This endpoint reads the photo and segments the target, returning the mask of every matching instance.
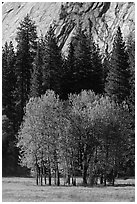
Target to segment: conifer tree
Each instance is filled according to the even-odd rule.
[[[102,64],[103,68],[103,83],[105,89],[105,86],[108,74],[110,65],[109,62],[110,64],[110,57],[108,52],[106,49],[105,54],[105,56]]]
[[[103,93],[104,89],[103,73],[103,68],[102,61],[99,48],[97,44],[96,46],[95,43],[92,38],[91,43],[91,57],[92,67],[93,73],[92,78],[92,82],[93,86],[92,89],[96,94],[100,93],[99,94]]]
[[[3,176],[12,175],[14,172],[15,174],[15,159],[16,161],[15,155],[14,136],[14,131],[12,122],[8,119],[6,115],[3,115],[2,118],[2,174]]]
[[[70,85],[71,89],[66,90],[70,93],[80,93],[82,89],[91,90],[92,90],[96,93],[102,93],[104,88],[103,75],[103,69],[101,57],[100,55],[98,46],[94,43],[93,39],[90,35],[90,37],[82,31],[80,23],[77,29],[77,31],[76,36],[74,36],[71,43],[69,48],[69,52],[67,62],[67,68],[65,81],[67,85],[65,87]]]
[[[127,170],[128,168],[128,172],[130,175],[134,175],[135,171],[135,43],[134,36],[130,35],[128,39],[127,46],[127,48],[129,59],[130,72],[131,76],[129,80],[130,86],[130,95],[128,101],[129,108],[132,116],[132,121],[131,125],[132,133],[129,139],[129,143],[128,148],[126,152],[126,160],[124,161],[124,165]]]
[[[127,50],[129,58],[130,73],[130,77],[129,81],[130,85],[130,99],[129,97],[130,105],[130,109],[132,110],[133,116],[135,113],[134,114],[135,110],[135,41],[132,36],[129,36],[129,38],[127,44]]]
[[[8,118],[13,122],[14,122],[15,112],[15,106],[14,95],[16,79],[15,74],[15,57],[14,48],[12,42],[9,43],[9,46],[6,41],[4,48],[3,46],[2,59],[2,100],[3,110],[4,110],[3,114],[7,115]]]
[[[42,93],[43,95],[43,51],[44,53],[43,48],[43,41],[44,40],[40,39],[37,46],[37,50],[35,59],[33,65],[33,70],[31,80],[30,96],[32,97],[36,97],[41,95]]]
[[[130,87],[129,80],[130,76],[129,67],[128,56],[125,47],[125,43],[124,43],[120,27],[119,26],[114,40],[110,63],[110,68],[107,79],[106,88],[105,88],[108,95],[113,96],[116,101],[121,102],[125,100],[129,97]]]
[[[34,60],[35,54],[36,56],[37,38],[36,27],[34,22],[30,19],[29,15],[28,15],[23,19],[25,20],[21,21],[19,28],[18,26],[17,38],[16,36],[17,46],[16,66],[16,75],[17,79],[16,90],[16,109],[18,113],[18,118],[19,126],[22,119],[24,112],[23,108],[25,107],[27,100],[28,102],[30,91],[31,76],[32,70],[32,64]]]
[[[79,27],[77,33],[77,34],[75,37],[76,41],[75,52],[74,51],[75,59],[76,59],[75,62],[75,84],[74,88],[76,93],[80,93],[83,88],[84,91],[84,89],[88,90],[93,88],[92,77],[93,76],[91,60],[90,50],[90,46],[88,38],[81,29],[81,27]]]
[[[17,149],[15,145],[16,141],[15,135],[17,130],[16,127],[16,122],[15,118],[16,114],[15,103],[15,95],[14,97],[15,91],[16,80],[15,71],[15,55],[14,48],[12,42],[10,42],[8,46],[8,43],[5,43],[5,46],[3,47],[2,58],[2,104],[3,108],[2,112],[3,116],[3,129],[2,136],[6,135],[6,139],[4,139],[4,141],[2,145],[2,149],[3,155],[2,154],[3,168],[3,175],[10,175],[15,174],[18,161],[18,154]]]
[[[44,92],[48,89],[54,90],[55,92],[56,93],[60,95],[61,93],[61,85],[62,67],[62,57],[61,50],[57,44],[56,35],[55,37],[54,31],[51,25],[45,37],[45,42],[44,40],[45,45],[44,60],[44,65],[43,70],[44,78],[43,76],[44,82],[43,81],[44,87]]]
[[[74,89],[76,77],[75,79],[75,60],[74,51],[75,51],[74,49],[73,40],[71,40],[69,47],[67,59],[65,61],[64,59],[63,73],[63,77],[61,85],[62,87],[62,97],[63,99],[67,99],[68,98],[68,94],[73,93],[75,93],[75,89]]]

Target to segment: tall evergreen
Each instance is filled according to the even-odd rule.
[[[15,145],[15,135],[14,126],[13,124],[6,115],[3,115],[2,118],[2,175],[5,176],[9,176],[14,175],[16,174],[16,170],[18,159],[18,155],[16,149],[17,149]]]
[[[103,66],[103,81],[104,87],[105,89],[105,85],[107,81],[107,78],[109,70],[110,64],[109,65],[110,61],[110,57],[108,52],[106,49],[105,54],[105,56],[102,64]]]
[[[2,170],[2,174],[6,176],[15,174],[18,161],[18,158],[17,149],[15,145],[16,140],[15,135],[16,131],[15,108],[15,96],[14,98],[16,80],[15,73],[15,55],[14,48],[12,42],[8,43],[6,42],[2,52],[2,116],[3,114],[2,123]]]
[[[80,23],[79,22],[76,35],[73,37],[71,41],[69,46],[68,55],[65,66],[63,80],[63,86],[62,84],[63,89],[63,93],[66,99],[68,94],[73,93],[80,93],[82,89],[83,91],[84,89],[88,90],[92,90],[96,93],[102,93],[104,90],[103,69],[102,60],[99,52],[99,48],[95,43],[91,35],[89,36],[82,31]]]
[[[132,110],[133,116],[135,113],[134,114],[135,110],[135,41],[133,37],[134,36],[129,36],[129,38],[127,44],[127,50],[129,58],[129,62],[130,72],[131,75],[129,80],[130,86],[130,96],[129,100],[130,104],[130,109]]]
[[[76,77],[75,76],[75,58],[74,53],[75,49],[74,48],[73,41],[72,39],[69,45],[68,54],[68,55],[66,59],[64,60],[63,69],[63,76],[61,85],[62,89],[62,97],[63,99],[67,99],[68,98],[68,94],[73,93],[75,93],[75,87],[74,89]]]
[[[113,98],[119,102],[121,102],[125,100],[129,97],[130,87],[129,81],[130,75],[129,67],[128,56],[126,50],[125,43],[124,43],[120,27],[119,26],[116,35],[114,39],[113,48],[111,56],[110,64],[110,68],[107,79],[106,88],[105,88],[108,95],[113,96]]]
[[[43,43],[43,39],[40,39],[37,46],[37,50],[35,59],[33,65],[33,70],[32,74],[31,81],[30,96],[36,97],[41,95],[42,93],[43,95],[43,56],[44,52]]]
[[[3,114],[7,116],[12,122],[14,122],[15,112],[15,107],[14,94],[16,81],[15,72],[15,57],[14,48],[12,42],[9,43],[9,46],[7,42],[6,41],[4,48],[3,46],[2,57],[2,98]]]
[[[17,46],[16,66],[16,75],[17,79],[16,90],[16,109],[18,113],[18,118],[17,118],[19,125],[22,120],[23,114],[24,114],[24,110],[23,110],[25,106],[27,101],[28,101],[30,92],[31,76],[33,64],[34,59],[36,54],[37,40],[37,36],[35,22],[33,22],[30,18],[28,14],[24,19],[25,20],[21,21],[19,28],[18,26],[17,38],[16,36]]]
[[[81,26],[79,23],[77,30],[76,36],[75,36],[72,41],[74,43],[70,46],[67,64],[68,64],[69,68],[69,73],[68,77],[72,83],[72,93],[78,93],[83,89],[89,90],[93,90],[96,93],[102,93],[104,88],[103,81],[103,71],[102,60],[99,51],[99,47],[95,44],[91,35],[90,36],[90,37],[82,31]]]
[[[132,134],[129,138],[129,143],[128,148],[126,154],[126,156],[125,167],[130,170],[129,171],[130,174],[134,175],[135,169],[135,41],[134,36],[130,35],[128,39],[127,45],[127,49],[129,58],[129,63],[131,76],[129,81],[130,85],[130,94],[128,102],[130,111],[132,116],[132,122],[131,124]]]
[[[43,76],[44,82],[44,90],[45,92],[48,88],[49,89],[56,91],[54,92],[60,95],[61,93],[61,87],[62,69],[63,64],[61,50],[57,44],[56,35],[55,37],[54,31],[51,25],[49,29],[49,30],[45,36],[45,44],[44,61],[43,74],[45,75]]]
[[[89,40],[87,35],[82,31],[81,26],[78,29],[77,34],[75,37],[74,42],[75,40],[75,49],[74,54],[75,58],[74,71],[75,83],[74,88],[76,93],[80,93],[82,89],[84,89],[88,90],[93,88],[92,77],[93,76],[92,67],[91,59],[90,46]]]
[[[103,93],[104,89],[104,81],[103,76],[104,78],[103,74],[104,74],[103,72],[103,68],[102,61],[99,48],[97,44],[96,46],[95,43],[92,38],[91,41],[91,55],[92,69],[93,73],[92,78],[92,89],[96,94],[100,93],[99,94]]]

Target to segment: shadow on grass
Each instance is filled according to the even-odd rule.
[[[134,187],[135,187],[135,184],[131,183],[133,184],[129,183],[125,184],[114,184],[114,186],[111,184],[107,184],[105,187],[103,184],[99,184],[91,186],[87,184],[88,185],[84,185],[79,183],[77,186],[82,186],[80,187],[84,186],[82,187],[92,188],[97,187],[95,188],[100,188],[113,187],[131,187],[129,186]]]
[[[71,185],[73,184],[68,185],[63,183],[62,181],[60,185],[61,186],[58,186],[54,184],[51,185],[51,186],[48,185],[48,182],[45,186],[44,182],[42,186],[39,184],[38,186],[40,187],[45,187],[43,186],[47,187],[49,186],[49,187],[67,187],[65,188],[70,187],[68,188],[75,187],[79,187],[94,188],[101,188],[110,187],[135,187],[135,183],[132,183],[132,180],[130,184],[130,181],[127,182],[123,181],[122,183],[117,183],[117,182],[112,186],[112,184],[107,183],[107,184],[105,187],[103,184],[99,184],[91,186],[87,184],[88,185],[84,185],[80,182],[77,182],[76,186]],[[36,183],[35,182],[34,178],[30,177],[29,178],[27,177],[23,178],[25,177],[20,178],[22,177],[4,177],[3,179],[3,183],[9,183],[20,184],[28,186],[33,186],[37,187]]]
[[[135,187],[135,184],[115,184],[114,187],[126,187],[131,186]]]

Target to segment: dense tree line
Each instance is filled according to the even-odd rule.
[[[119,26],[114,39],[112,52],[103,60],[98,46],[94,41],[92,35],[83,31],[80,25],[77,28],[76,33],[70,41],[67,57],[63,56],[54,33],[54,27],[51,25],[46,35],[38,38],[35,24],[28,15],[21,22],[18,30],[16,39],[17,43],[16,52],[11,42],[4,45],[2,55],[2,76],[3,134],[2,158],[3,166],[3,175],[14,174],[20,171],[20,163],[35,171],[37,184],[39,178],[42,186],[43,175],[46,183],[46,176],[48,176],[50,186],[52,174],[55,178],[55,184],[60,185],[60,174],[67,178],[68,184],[72,176],[72,184],[76,185],[76,176],[80,174],[83,178],[83,185],[90,183],[91,186],[96,182],[97,176],[106,186],[106,181],[110,179],[114,183],[115,176],[123,172],[125,174],[134,175],[134,157],[135,153],[134,136],[134,118],[135,96],[134,92],[135,86],[135,65],[134,61],[135,57],[135,44],[132,36],[129,39],[126,46]]]
[[[18,136],[18,143],[22,156],[21,163],[36,171],[36,180],[38,185],[38,179],[40,176],[41,186],[43,183],[41,178],[49,176],[49,185],[51,185],[51,176],[55,176],[55,184],[60,185],[60,175],[68,179],[66,180],[70,185],[70,178],[73,177],[73,185],[76,185],[76,176],[79,174],[83,179],[83,185],[87,185],[88,181],[92,186],[98,177],[102,178],[105,186],[107,180],[114,182],[116,176],[123,167],[123,162],[125,155],[125,151],[127,151],[132,131],[131,127],[132,119],[127,104],[122,104],[120,105],[112,100],[108,97],[99,96],[90,91],[84,91],[77,95],[73,93],[69,95],[68,103],[64,102],[52,91],[48,90],[45,94],[40,97],[30,99],[26,107],[26,112],[22,126]]]

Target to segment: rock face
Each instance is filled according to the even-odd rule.
[[[19,26],[19,22],[25,17],[28,12],[37,25],[38,36],[41,34],[45,34],[49,28],[50,24],[54,24],[55,29],[55,33],[58,39],[58,42],[64,52],[66,51],[71,38],[75,33],[77,24],[81,22],[82,29],[93,34],[94,39],[99,45],[102,52],[104,52],[107,48],[109,52],[112,47],[113,38],[119,24],[121,28],[125,41],[131,32],[134,36],[135,30],[135,4],[132,2],[121,2],[116,3],[112,2],[84,2],[86,3],[78,2],[42,2],[5,2],[2,7],[2,30],[3,34],[2,43],[3,44],[7,41],[13,40],[14,45],[16,45],[15,36],[16,38],[17,27]]]

